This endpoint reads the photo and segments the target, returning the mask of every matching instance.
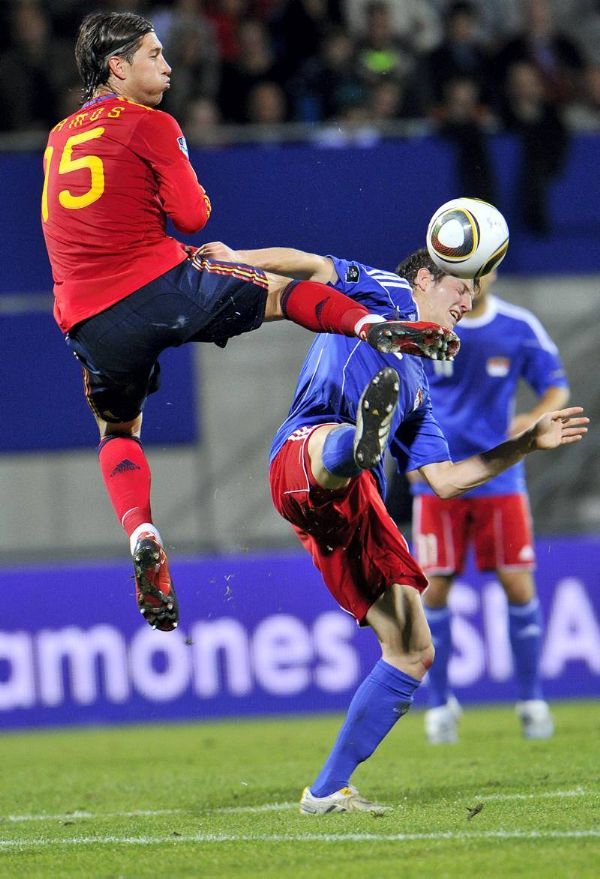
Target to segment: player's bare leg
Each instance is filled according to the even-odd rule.
[[[99,463],[107,490],[119,521],[129,537],[133,560],[137,602],[140,612],[151,627],[166,631],[172,631],[178,625],[178,604],[165,553],[160,535],[153,523],[150,506],[150,471],[140,442],[142,414],[130,422],[108,423],[95,413],[95,418],[100,432]]]
[[[411,586],[396,584],[385,591],[367,612],[366,620],[378,638],[382,652],[382,658],[391,665],[416,679],[420,682],[432,665],[435,651],[432,642],[430,630],[424,612],[419,592]]]
[[[363,798],[349,782],[356,767],[370,756],[396,723],[410,708],[414,693],[433,660],[434,650],[418,592],[412,586],[393,584],[377,600],[368,611],[366,621],[373,629],[381,645],[382,657],[355,693],[344,722],[329,757],[315,782],[304,790],[300,804],[301,814],[316,815],[337,812],[360,811],[382,814],[386,808]]]

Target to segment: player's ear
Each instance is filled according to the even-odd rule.
[[[421,267],[417,272],[414,279],[414,283],[415,289],[421,291],[425,291],[432,277],[431,272],[425,267]]]
[[[127,70],[129,64],[124,57],[116,55],[110,57],[108,60],[108,65],[109,73],[113,75],[120,80],[124,80],[126,78]]]

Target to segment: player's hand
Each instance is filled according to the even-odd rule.
[[[217,242],[204,243],[198,248],[198,252],[201,257],[208,259],[212,259],[227,262],[239,263],[242,262],[237,252],[222,242]]]
[[[582,407],[571,407],[564,409],[544,414],[530,429],[534,449],[543,450],[551,450],[563,445],[575,443],[582,439],[587,432],[587,425],[590,419],[580,414],[584,411]]]

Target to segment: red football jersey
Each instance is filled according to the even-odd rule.
[[[92,101],[51,129],[44,157],[45,176],[42,197],[42,224],[54,279],[55,317],[64,333],[77,323],[104,310],[183,261],[186,256],[181,244],[166,234],[166,217],[170,217],[177,229],[186,233],[198,231],[207,223],[211,209],[209,200],[188,159],[186,143],[179,126],[169,114],[108,94]]]

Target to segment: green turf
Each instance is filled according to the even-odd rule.
[[[459,745],[435,748],[423,743],[422,714],[414,711],[401,721],[371,760],[356,772],[354,780],[365,795],[396,807],[381,819],[368,815],[300,816],[296,804],[302,786],[313,779],[337,730],[340,717],[244,721],[5,735],[0,742],[0,877],[103,877],[193,877],[229,879],[307,877],[311,879],[400,879],[518,877],[525,879],[585,879],[600,876],[600,840],[598,763],[599,711],[591,702],[553,705],[558,731],[551,741],[526,742],[520,736],[511,706],[465,712]],[[279,808],[251,811],[275,803]]]

